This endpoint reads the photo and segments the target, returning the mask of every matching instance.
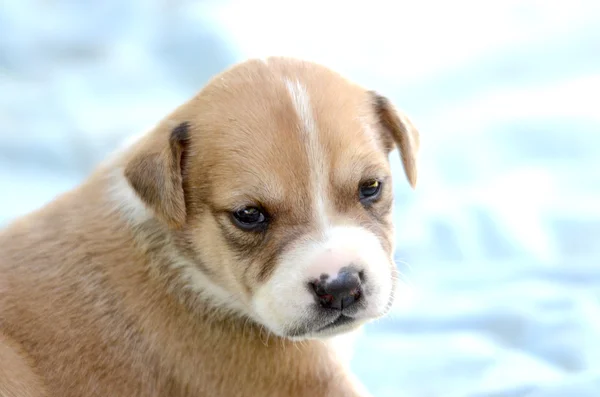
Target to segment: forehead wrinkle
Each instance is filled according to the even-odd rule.
[[[302,186],[306,181],[307,158],[300,135],[291,128],[289,113],[274,110],[261,116],[254,115],[253,119],[247,121],[237,120],[223,125],[218,131],[214,131],[217,139],[207,142],[203,151],[212,159],[204,164],[215,183],[226,185],[229,189],[238,190],[260,195],[265,189],[267,195],[274,196],[278,200],[283,200],[287,190],[301,192],[307,189]],[[254,120],[262,118],[269,120],[262,125]]]
[[[222,176],[222,182],[217,182],[217,187],[214,193],[216,199],[233,204],[249,204],[253,203],[260,204],[273,204],[285,200],[286,192],[283,185],[278,179],[276,175],[262,172],[255,170],[245,169],[237,172],[230,172],[228,176]],[[213,173],[213,180],[218,179]]]
[[[374,121],[372,116],[360,115],[357,119],[361,126],[364,134],[368,143],[373,150],[379,151],[384,150],[381,140],[381,136]]]
[[[356,189],[356,185],[364,178],[382,178],[387,176],[390,172],[386,154],[373,135],[374,131],[361,122],[360,107],[356,105],[354,113],[360,113],[348,119],[349,121],[340,126],[335,126],[337,134],[330,134],[326,141],[328,149],[331,154],[329,167],[332,171],[330,178],[330,183],[338,188]]]
[[[307,198],[310,194],[306,163],[302,156],[292,155],[280,151],[278,156],[251,156],[254,160],[230,155],[220,157],[209,170],[210,177],[214,186],[213,199],[229,207],[254,204],[259,204],[265,206],[269,210],[286,213],[295,219],[295,222],[302,222],[298,217],[305,216],[310,210],[310,203]]]
[[[336,172],[332,174],[331,180],[333,185],[337,186],[346,187],[353,189],[357,188],[357,185],[365,179],[374,178],[386,178],[388,175],[388,170],[380,164],[371,160],[356,160],[352,161],[345,161],[342,163],[335,166]]]

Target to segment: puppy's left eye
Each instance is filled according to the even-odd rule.
[[[379,180],[373,179],[361,183],[359,187],[359,199],[363,202],[367,202],[375,200],[378,198],[381,192],[382,184]]]

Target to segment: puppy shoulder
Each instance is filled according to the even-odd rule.
[[[35,373],[26,356],[22,350],[16,342],[0,332],[0,397],[46,397],[48,394],[44,386],[41,378]]]

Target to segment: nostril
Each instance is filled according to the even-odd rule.
[[[311,282],[310,285],[315,294],[319,297],[328,294],[325,288],[325,284],[323,282],[319,281],[314,281],[316,282]]]
[[[359,279],[361,283],[364,283],[365,277],[364,271],[359,271],[361,272],[358,272]]]
[[[329,294],[324,294],[326,295],[322,295],[318,296],[319,300],[319,303],[324,307],[331,307],[335,300],[335,298],[334,296]]]
[[[361,273],[357,272],[350,272],[344,271],[339,273],[335,279],[323,278],[309,283],[311,288],[314,292],[317,301],[322,308],[341,310],[354,304],[362,298],[361,278]]]
[[[335,302],[335,297],[327,292],[325,286],[323,282],[310,282],[310,286],[318,300],[319,304],[323,307],[329,307]]]

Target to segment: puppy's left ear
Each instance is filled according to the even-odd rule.
[[[395,147],[398,147],[406,176],[412,188],[416,188],[417,178],[417,170],[418,166],[417,162],[420,143],[420,137],[418,131],[406,115],[396,110],[392,104],[386,97],[382,96],[375,92],[371,91],[370,93],[378,120],[383,130],[381,135],[384,146],[388,153],[392,151]]]
[[[165,120],[159,124],[139,146],[130,160],[126,164],[124,172],[126,178],[140,199],[153,211],[157,218],[168,224],[171,228],[180,228],[186,221],[186,204],[183,180],[185,154],[189,140],[189,123],[184,122],[174,126],[171,122]]]

